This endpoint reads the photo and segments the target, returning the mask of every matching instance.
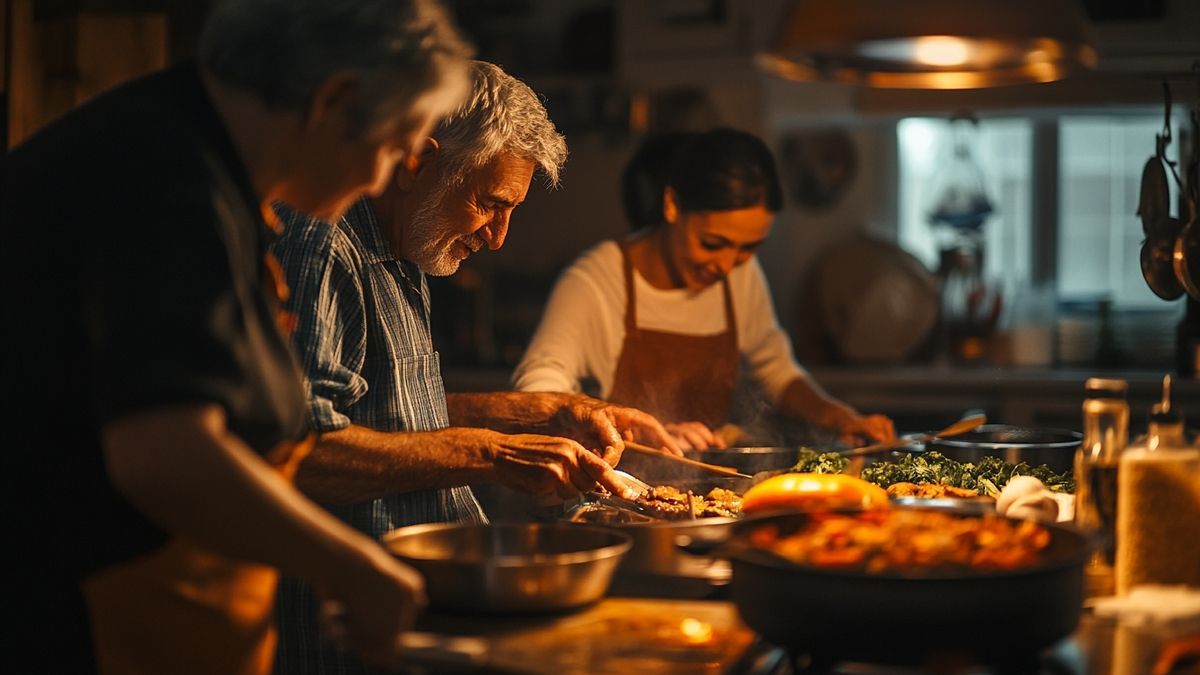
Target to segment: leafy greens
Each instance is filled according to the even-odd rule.
[[[831,474],[842,473],[850,465],[850,460],[835,452],[822,452],[801,446],[797,463],[792,467],[791,472]]]
[[[1073,493],[1076,485],[1070,474],[1058,474],[1045,465],[1033,467],[1024,462],[1014,465],[992,456],[984,457],[977,463],[961,463],[946,457],[937,451],[908,454],[897,462],[880,462],[862,469],[861,476],[864,480],[885,487],[901,482],[930,483],[975,490],[981,495],[996,497],[1013,476],[1028,475],[1038,478],[1053,492]]]

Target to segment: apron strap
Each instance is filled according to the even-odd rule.
[[[627,335],[633,334],[637,327],[636,303],[634,277],[634,270],[627,242],[618,242],[622,257],[627,300],[625,315],[625,326]]]
[[[738,343],[737,334],[736,315],[729,278],[729,275],[724,275],[721,280],[725,305],[726,327],[726,334],[732,341],[736,349]]]
[[[627,242],[618,242],[618,246],[622,256],[623,272],[626,290],[627,302],[625,313],[625,323],[626,333],[630,334],[637,329],[637,317],[634,274],[634,269]],[[731,336],[735,345],[737,344],[737,335],[736,314],[728,275],[724,275],[721,279],[726,321],[726,333]]]

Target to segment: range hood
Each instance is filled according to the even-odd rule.
[[[843,82],[882,88],[921,89],[969,89],[1060,80],[1074,73],[1095,68],[1098,60],[1086,18],[1074,0],[911,0],[795,0],[775,41],[756,58],[761,69],[790,80]]]

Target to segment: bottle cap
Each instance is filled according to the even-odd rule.
[[[1086,394],[1088,398],[1125,398],[1127,394],[1128,386],[1127,382],[1122,379],[1098,378],[1088,378],[1085,384]]]
[[[1160,401],[1152,406],[1149,418],[1150,424],[1165,425],[1182,425],[1184,421],[1182,414],[1178,409],[1172,406],[1171,399],[1171,375],[1164,375],[1162,387],[1162,397]]]

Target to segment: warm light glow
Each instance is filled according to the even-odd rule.
[[[713,636],[713,630],[710,624],[691,618],[686,618],[681,621],[680,628],[681,632],[687,641],[694,643],[702,643],[710,641]]]
[[[915,60],[924,64],[936,66],[952,66],[964,64],[968,59],[970,52],[969,44],[963,39],[947,36],[929,36],[915,39],[914,52]]]

